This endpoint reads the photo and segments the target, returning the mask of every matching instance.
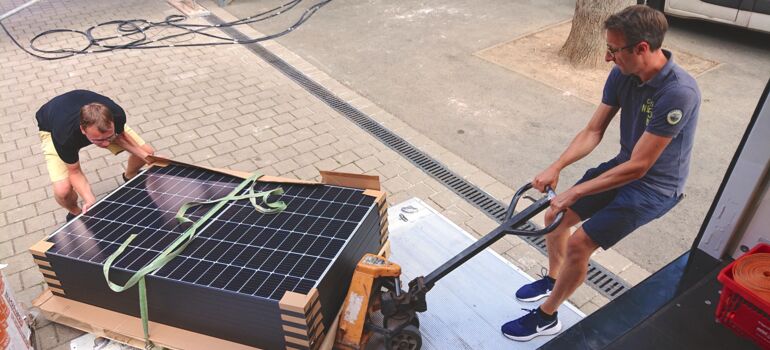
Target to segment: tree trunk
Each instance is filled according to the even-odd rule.
[[[565,57],[574,66],[578,67],[593,68],[603,61],[606,50],[606,44],[603,29],[603,24],[606,18],[612,14],[637,2],[630,0],[577,0],[572,24],[570,33],[565,43],[559,51],[559,55]]]

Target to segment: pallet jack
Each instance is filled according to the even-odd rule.
[[[422,343],[417,312],[427,312],[426,295],[440,279],[506,235],[510,234],[522,236],[542,236],[552,231],[561,223],[564,212],[558,213],[553,223],[542,229],[534,231],[517,229],[549,206],[556,193],[550,188],[546,188],[547,195],[537,200],[527,197],[533,200],[532,204],[514,216],[513,212],[519,200],[533,186],[528,183],[517,191],[511,201],[502,224],[429,274],[415,278],[408,284],[409,292],[402,291],[400,281],[401,269],[399,265],[389,261],[384,257],[372,254],[365,255],[359,262],[356,268],[340,314],[339,325],[336,335],[334,349],[364,350],[373,334],[377,333],[383,336],[386,349],[417,350],[421,348]],[[380,319],[378,312],[382,315],[381,322],[374,322]]]

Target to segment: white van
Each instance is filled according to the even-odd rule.
[[[677,17],[703,19],[709,21],[728,24],[743,27],[762,32],[770,33],[770,0],[645,0],[646,4],[663,12],[668,15]]]

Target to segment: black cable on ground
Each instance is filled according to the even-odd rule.
[[[117,50],[136,49],[145,49],[243,44],[248,44],[273,39],[284,35],[296,29],[309,19],[314,13],[333,0],[322,0],[305,10],[297,21],[283,31],[257,38],[250,38],[246,40],[235,40],[227,36],[216,35],[208,32],[219,28],[250,24],[266,20],[287,12],[304,0],[292,0],[277,7],[246,18],[215,25],[196,24],[184,23],[187,17],[182,15],[171,15],[159,22],[152,22],[144,19],[116,20],[100,23],[83,31],[70,29],[53,29],[38,34],[31,39],[29,45],[31,51],[21,45],[13,36],[0,20],[0,26],[11,39],[14,44],[29,55],[45,60],[59,60],[81,54],[99,53]],[[35,45],[41,40],[54,34],[68,33],[84,37],[86,44],[81,48],[45,49]],[[94,33],[97,29],[115,26],[116,35],[98,37]],[[163,36],[158,35],[154,36],[149,35],[153,29],[162,31],[172,29],[180,32]],[[185,43],[197,35],[203,36],[212,40],[208,42],[194,43]]]

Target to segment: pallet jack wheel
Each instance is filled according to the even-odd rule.
[[[402,331],[397,334],[393,335],[390,340],[386,346],[387,349],[392,350],[420,350],[422,343],[422,339],[419,330],[416,326],[412,325],[407,325]]]

